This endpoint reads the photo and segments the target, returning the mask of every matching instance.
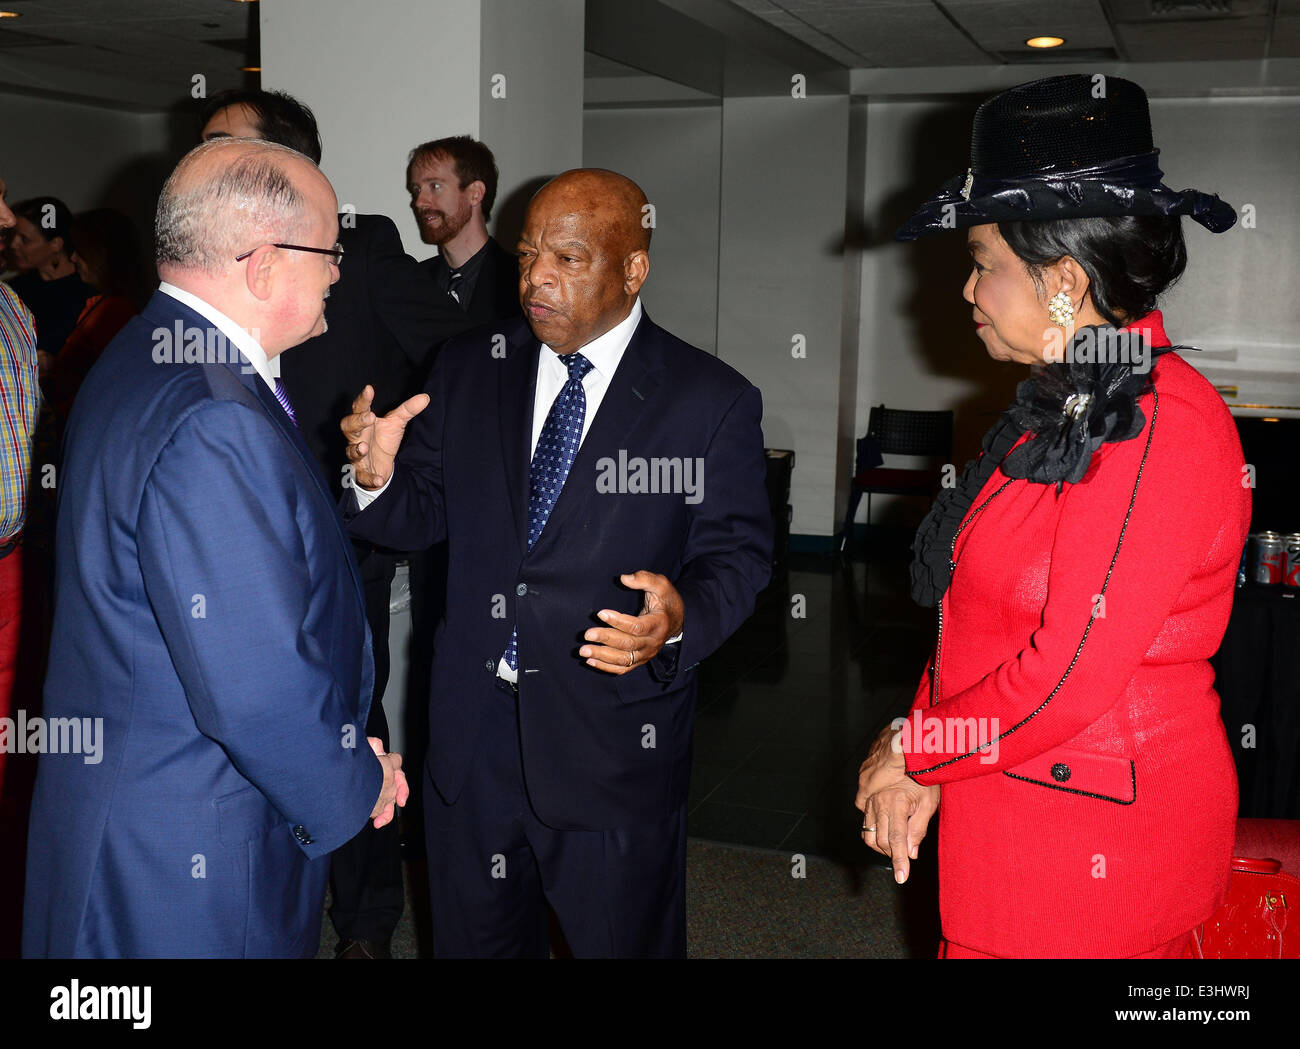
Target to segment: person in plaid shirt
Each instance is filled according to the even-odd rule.
[[[0,282],[0,718],[10,718],[17,677],[22,598],[22,558],[18,543],[24,524],[33,435],[38,417],[39,395],[35,331],[31,314],[6,284]],[[0,857],[8,857],[0,866],[0,958],[15,954],[21,892],[14,883],[14,875],[22,867],[26,790],[5,794],[6,748],[0,746]],[[14,226],[15,216],[4,201],[5,184],[0,178],[0,231]]]

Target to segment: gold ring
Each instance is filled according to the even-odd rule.
[[[628,667],[631,668],[634,664],[635,659],[633,651],[629,651],[628,656]]]
[[[864,825],[861,829],[865,832],[875,832],[876,828],[874,825],[869,827]]]

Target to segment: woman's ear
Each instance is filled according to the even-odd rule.
[[[1054,267],[1057,271],[1058,284],[1057,291],[1064,291],[1078,310],[1088,298],[1090,281],[1086,273],[1076,260],[1067,255],[1057,262]]]

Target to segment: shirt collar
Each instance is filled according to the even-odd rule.
[[[163,281],[159,285],[159,290],[187,306],[208,320],[224,334],[231,344],[240,351],[274,393],[275,385],[266,353],[254,336],[218,309],[192,293]]]
[[[590,361],[594,369],[607,381],[611,378],[621,359],[643,314],[638,295],[627,317],[605,333],[583,346],[577,351]],[[555,366],[564,367],[559,354],[543,343],[544,348],[551,351],[552,356],[548,358]]]

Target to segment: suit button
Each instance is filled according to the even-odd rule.
[[[1064,782],[1069,780],[1072,774],[1070,767],[1066,764],[1062,763],[1055,763],[1051,769],[1051,774],[1053,778],[1059,782]]]
[[[312,839],[308,833],[302,825],[298,825],[293,828],[294,837],[302,844],[307,845],[312,844]]]
[[[528,593],[528,588],[526,584],[521,583],[516,586],[516,591],[517,596],[524,596]]]

